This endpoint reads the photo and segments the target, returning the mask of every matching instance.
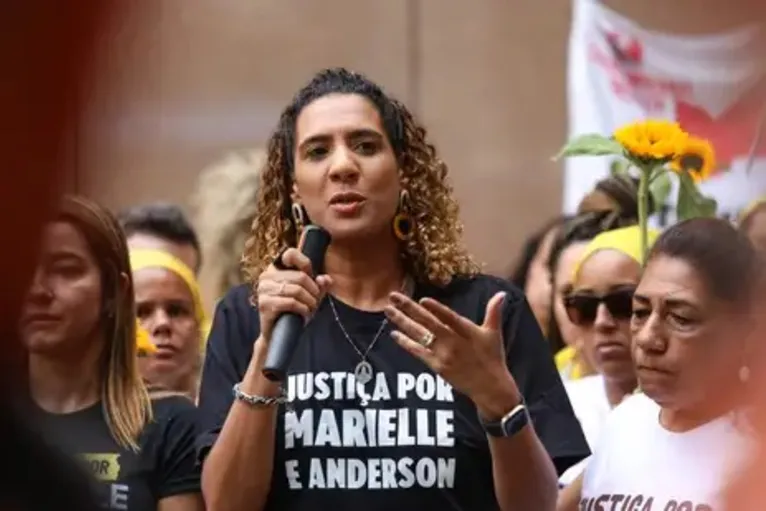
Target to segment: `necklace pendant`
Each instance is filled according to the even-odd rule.
[[[371,364],[365,360],[361,360],[356,366],[354,372],[355,381],[360,384],[364,386],[372,380],[373,373],[373,369]]]

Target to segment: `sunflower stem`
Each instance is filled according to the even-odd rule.
[[[640,246],[642,257],[642,261],[646,261],[648,246],[648,197],[650,180],[653,170],[653,166],[640,166],[638,197],[638,220],[640,232]]]

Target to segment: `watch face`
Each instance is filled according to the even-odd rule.
[[[488,435],[495,437],[507,437],[512,436],[519,432],[529,421],[528,411],[523,403],[511,411],[498,421],[494,422],[486,422],[479,415],[479,420],[483,428]]]
[[[514,414],[512,413],[502,418],[500,425],[504,436],[510,436],[513,423]]]
[[[521,407],[513,410],[502,419],[500,423],[504,436],[513,436],[519,431],[528,423],[529,419],[528,413],[526,407]]]

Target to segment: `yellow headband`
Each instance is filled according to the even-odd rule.
[[[207,337],[209,326],[204,307],[202,301],[200,288],[193,271],[180,260],[168,253],[160,250],[140,249],[130,250],[130,260],[133,273],[148,268],[162,268],[170,271],[179,276],[185,283],[191,292],[195,310],[195,315],[200,326],[202,342],[203,346]]]
[[[639,227],[636,225],[623,228],[607,231],[600,234],[590,241],[585,250],[576,264],[573,271],[573,282],[576,282],[581,268],[585,261],[595,253],[602,250],[614,250],[627,256],[639,263],[643,264],[643,256],[641,253],[641,232]],[[659,236],[659,231],[652,229],[648,229],[647,237],[648,245],[650,248]]]

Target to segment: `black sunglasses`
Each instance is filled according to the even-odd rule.
[[[574,324],[583,326],[593,324],[596,318],[599,305],[603,303],[613,318],[617,320],[627,320],[631,318],[632,312],[632,301],[635,289],[625,289],[611,292],[602,296],[579,294],[571,294],[563,298],[564,304],[567,315]]]

